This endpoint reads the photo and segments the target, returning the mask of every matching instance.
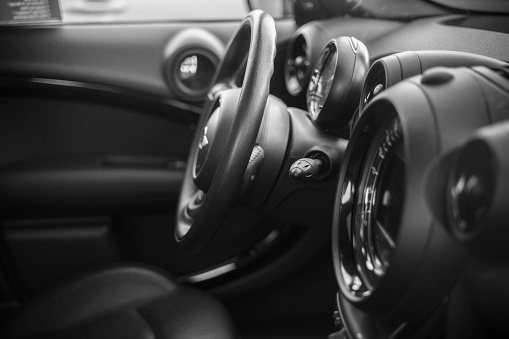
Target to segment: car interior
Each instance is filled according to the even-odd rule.
[[[0,1],[0,325],[0,338],[15,338],[485,338],[509,336],[509,228],[509,43],[509,3],[502,0],[207,0],[191,10],[203,17],[165,17],[166,6],[129,0]],[[245,12],[229,15],[225,9],[239,5]],[[219,18],[206,9],[217,1]],[[147,20],[145,6],[155,14]],[[133,16],[121,17],[129,8]]]

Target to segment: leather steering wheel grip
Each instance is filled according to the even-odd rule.
[[[274,19],[264,11],[256,10],[249,13],[244,19],[230,41],[225,54],[216,74],[214,83],[223,85],[227,88],[235,88],[243,78],[242,86],[234,117],[221,158],[218,163],[209,189],[204,200],[195,216],[191,219],[186,211],[199,189],[195,184],[193,176],[196,156],[209,118],[214,108],[212,103],[200,119],[191,150],[179,201],[175,229],[175,238],[180,249],[187,253],[196,253],[204,249],[210,242],[223,222],[228,211],[238,199],[242,190],[244,174],[260,128],[268,98],[270,81],[274,68],[273,62],[276,51],[276,33]]]

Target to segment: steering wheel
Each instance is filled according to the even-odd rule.
[[[229,209],[236,203],[245,187],[246,169],[251,158],[269,96],[269,85],[273,70],[273,62],[276,50],[276,36],[275,23],[271,16],[257,9],[246,16],[228,44],[225,54],[216,73],[213,88],[209,94],[210,101],[205,112],[200,118],[189,156],[178,205],[175,229],[175,238],[181,250],[188,253],[197,253],[206,247],[220,227]]]

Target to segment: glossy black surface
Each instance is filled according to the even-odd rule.
[[[329,43],[321,55],[311,77],[308,92],[308,105],[311,116],[315,119],[317,119],[327,99],[333,84],[338,58],[336,45],[333,43]]]

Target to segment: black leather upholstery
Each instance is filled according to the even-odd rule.
[[[15,338],[178,338],[235,338],[234,327],[227,312],[221,304],[203,292],[187,287],[179,286],[169,278],[148,268],[126,266],[106,269],[83,277],[66,284],[38,298],[25,306],[21,312],[11,323],[2,337]]]

